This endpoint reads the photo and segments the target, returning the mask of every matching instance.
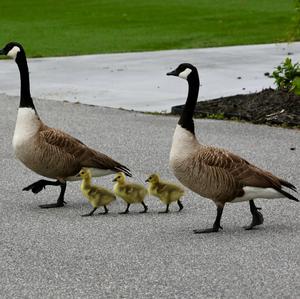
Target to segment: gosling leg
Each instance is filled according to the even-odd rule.
[[[94,212],[98,209],[96,208],[98,207],[94,208],[91,212],[87,214],[81,215],[82,217],[93,216]]]
[[[166,205],[166,210],[164,211],[158,212],[161,213],[169,213],[169,204]]]
[[[147,213],[148,208],[146,204],[145,204],[143,200],[141,203],[143,205],[144,209],[144,210],[139,213]]]
[[[105,204],[104,206],[104,210],[106,210],[102,213],[98,213],[103,215],[107,214],[109,210],[108,209]]]
[[[127,207],[125,211],[123,212],[118,213],[120,214],[127,214],[129,211],[130,204],[128,203],[127,202]]]
[[[255,226],[263,224],[264,220],[263,215],[257,211],[262,209],[257,207],[256,208],[254,201],[252,200],[249,201],[250,206],[250,210],[252,215],[252,220],[251,225],[243,227],[247,230],[250,230],[254,228]]]
[[[58,181],[57,180],[57,185],[60,185],[61,189],[61,191],[56,203],[50,204],[40,205],[41,208],[52,208],[63,207],[65,202],[64,200],[64,196],[66,188],[66,182],[62,183]]]
[[[201,230],[194,230],[195,235],[196,234],[201,233],[207,233],[218,232],[218,231],[220,228],[223,229],[220,224],[221,216],[222,218],[223,207],[219,207],[218,205],[217,210],[217,215],[214,223],[212,228]]]
[[[183,208],[183,206],[180,200],[177,201],[179,208],[179,213]]]

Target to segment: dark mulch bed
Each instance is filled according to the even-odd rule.
[[[295,94],[282,91],[270,89],[265,89],[260,92],[243,95],[237,95],[228,97],[224,97],[212,100],[198,102],[195,111],[195,117],[201,117],[220,118],[246,120],[254,123],[265,124],[285,125],[290,126],[300,126],[300,96],[295,95]],[[184,105],[172,107],[171,113],[176,114],[180,114]]]

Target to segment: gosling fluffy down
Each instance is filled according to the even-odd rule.
[[[166,203],[166,210],[162,213],[168,213],[169,211],[169,205],[173,202],[177,202],[180,212],[183,208],[183,206],[180,200],[180,199],[184,194],[184,189],[181,187],[172,183],[160,180],[160,178],[158,174],[151,174],[146,181],[147,182],[149,183],[148,190],[149,194],[159,198],[165,205]]]
[[[144,202],[144,198],[148,193],[147,189],[142,185],[134,183],[130,183],[126,182],[125,174],[123,172],[118,172],[113,180],[113,182],[116,182],[113,189],[115,194],[116,195],[123,199],[127,204],[126,210],[119,214],[126,214],[129,212],[129,208],[131,204],[140,203],[143,205],[144,209],[141,213],[146,213],[148,209],[148,208]]]
[[[93,209],[90,213],[82,215],[83,216],[92,216],[98,207],[103,206],[105,211],[103,214],[107,214],[108,210],[107,205],[109,205],[112,201],[116,200],[116,197],[113,192],[110,191],[103,187],[98,186],[94,185],[91,184],[91,180],[92,176],[90,170],[88,169],[83,168],[79,173],[82,179],[81,190],[83,194],[88,200],[93,207]]]

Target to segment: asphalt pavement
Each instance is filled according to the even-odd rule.
[[[0,99],[0,170],[1,191],[0,196],[0,298],[300,298],[300,260],[299,256],[300,238],[299,204],[287,199],[257,200],[257,205],[261,207],[265,220],[263,225],[253,231],[246,231],[241,227],[250,223],[251,217],[248,203],[238,203],[226,206],[222,218],[223,230],[216,234],[193,235],[193,229],[207,228],[213,224],[216,211],[213,203],[189,191],[183,199],[184,210],[179,213],[175,204],[168,215],[157,214],[165,208],[156,198],[148,198],[149,214],[139,214],[143,206],[133,206],[129,215],[118,215],[126,206],[120,199],[109,207],[109,214],[83,218],[80,215],[92,209],[80,191],[80,182],[68,183],[66,194],[67,206],[58,209],[41,210],[39,204],[55,202],[59,192],[58,188],[50,186],[37,195],[27,192],[22,192],[22,188],[41,178],[14,159],[11,144],[19,98],[1,94]],[[48,125],[60,128],[75,136],[90,146],[107,154],[131,168],[135,176],[134,181],[143,182],[151,172],[158,172],[163,178],[176,181],[168,166],[168,159],[172,136],[178,117],[145,114],[121,110],[70,103],[34,99],[40,116]],[[300,145],[299,130],[293,130],[228,121],[195,120],[197,136],[202,142],[226,148],[300,187]],[[112,189],[112,176],[93,180],[98,183]]]

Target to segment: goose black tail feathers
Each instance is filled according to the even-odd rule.
[[[281,185],[290,189],[294,191],[295,192],[297,192],[297,188],[292,184],[286,181],[281,179],[280,181]]]
[[[115,167],[115,170],[119,172],[119,171],[124,173],[126,176],[131,177],[132,177],[132,175],[130,171],[126,166],[122,165]]]
[[[297,202],[299,202],[299,199],[298,199],[292,195],[287,192],[283,190],[278,188],[277,190],[276,188],[276,190],[287,198]]]

